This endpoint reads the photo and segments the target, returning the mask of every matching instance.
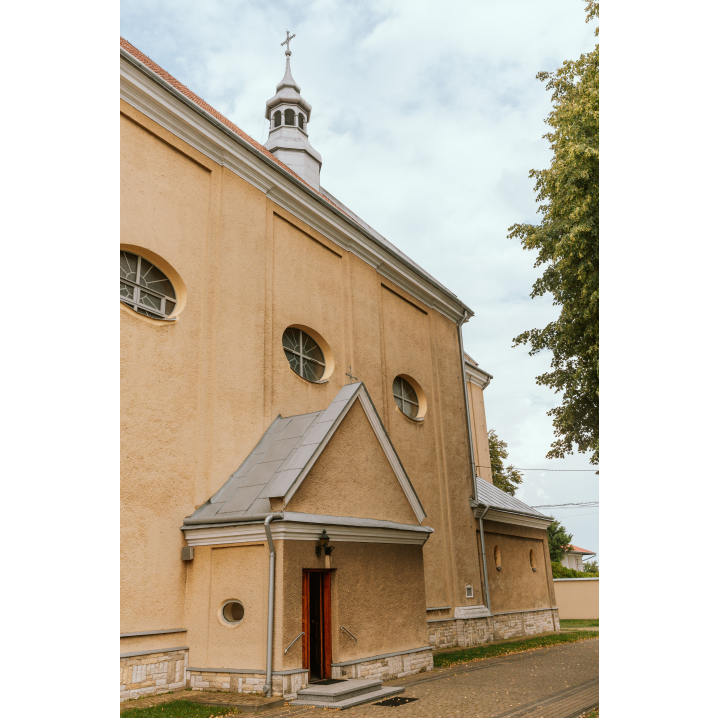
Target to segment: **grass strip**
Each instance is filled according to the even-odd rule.
[[[124,710],[122,715],[133,718],[209,718],[230,715],[241,715],[240,711],[236,707],[228,706],[205,705],[190,701],[182,699],[145,708],[132,708]]]
[[[567,628],[578,628],[595,627],[599,627],[599,619],[560,619],[560,625],[562,629]]]
[[[499,644],[492,643],[442,654],[434,655],[434,667],[441,668],[489,658],[534,650],[560,644],[570,643],[598,637],[599,632],[585,631],[578,633],[555,634],[532,638],[521,641]]]

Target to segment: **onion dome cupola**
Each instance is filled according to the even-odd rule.
[[[265,118],[270,120],[270,131],[265,147],[315,189],[319,190],[322,161],[321,155],[311,146],[308,137],[307,127],[310,119],[312,107],[300,94],[300,88],[291,75],[289,42],[295,35],[290,36],[287,30],[287,40],[281,44],[287,46],[285,53],[287,57],[285,76],[276,88],[277,92],[266,104]]]

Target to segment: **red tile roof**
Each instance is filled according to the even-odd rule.
[[[278,159],[262,145],[247,134],[163,69],[121,36],[120,41],[121,47],[149,69],[171,85],[177,90],[259,151],[271,161],[292,175],[312,192],[331,204],[344,214],[346,214],[343,210],[325,196],[317,191],[286,165]]]
[[[586,554],[595,554],[595,552],[578,547],[574,545],[570,545],[570,550],[574,551],[575,552]]]

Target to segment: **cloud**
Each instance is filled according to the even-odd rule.
[[[308,129],[312,145],[323,155],[322,185],[454,292],[476,312],[464,331],[466,350],[496,377],[486,392],[487,420],[509,444],[511,462],[522,467],[589,468],[584,455],[550,463],[544,458],[554,435],[546,411],[560,400],[550,389],[535,385],[535,377],[549,368],[549,356],[529,357],[525,347],[511,349],[512,338],[528,328],[543,326],[558,315],[549,298],[530,300],[529,293],[540,271],[533,267],[535,256],[505,237],[510,224],[538,220],[530,170],[547,166],[551,162],[544,121],[550,109],[550,95],[534,76],[594,47],[593,27],[584,23],[584,4],[579,0],[430,2],[399,0],[341,2],[322,0],[266,2],[252,1],[122,0],[121,29],[123,36],[255,138],[266,142],[265,103],[284,74],[283,41],[287,28],[297,35],[291,46],[293,74],[314,109]],[[520,493],[530,503],[557,503],[598,498],[598,481],[594,474],[549,474],[539,481],[538,472],[528,472]],[[589,515],[572,529],[579,544],[598,547],[597,523]]]

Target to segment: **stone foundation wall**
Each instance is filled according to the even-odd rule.
[[[252,673],[224,672],[197,670],[189,669],[188,673],[189,687],[193,690],[215,692],[248,693],[262,694],[262,690],[265,684],[266,677],[264,672]],[[272,690],[273,696],[283,696],[290,700],[296,698],[297,691],[307,687],[307,680],[308,672],[303,672],[288,674],[272,674]]]
[[[428,623],[429,641],[434,650],[456,646],[465,647],[560,630],[558,609],[541,609],[535,611],[519,612],[480,618],[442,620]]]
[[[185,688],[185,672],[188,650],[181,649],[120,658],[120,701],[123,701]]]
[[[433,670],[433,650],[427,650],[376,659],[344,666],[332,666],[332,678],[339,679],[361,678],[366,679],[379,679],[384,681]]]

